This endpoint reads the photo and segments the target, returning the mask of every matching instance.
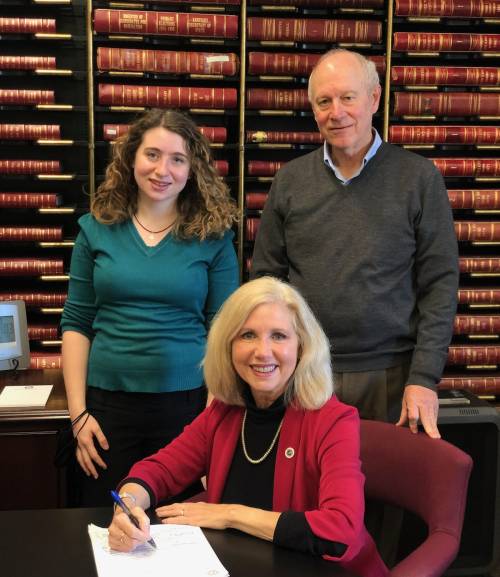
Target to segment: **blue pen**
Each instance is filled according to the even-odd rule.
[[[111,495],[116,504],[120,507],[129,518],[132,523],[136,528],[140,529],[140,524],[136,517],[135,517],[119,495],[119,494],[112,490]],[[158,547],[152,538],[147,541],[152,547],[156,549]]]

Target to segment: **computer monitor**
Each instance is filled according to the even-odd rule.
[[[6,370],[25,369],[29,368],[30,362],[30,356],[25,303],[21,300],[15,301],[0,301],[0,370]]]

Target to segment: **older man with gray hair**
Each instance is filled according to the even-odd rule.
[[[324,54],[312,72],[309,81],[309,97],[316,122],[325,141],[322,147],[285,165],[276,175],[264,210],[253,256],[252,277],[271,275],[287,280],[300,290],[321,322],[330,340],[337,394],[343,402],[357,406],[363,418],[409,424],[411,430],[416,433],[419,420],[429,436],[439,438],[437,425],[438,403],[436,387],[445,364],[455,315],[458,278],[457,244],[446,189],[441,175],[430,160],[384,142],[372,125],[372,118],[379,105],[381,89],[374,64],[358,53],[337,49]]]

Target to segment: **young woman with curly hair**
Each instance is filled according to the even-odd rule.
[[[209,324],[220,306],[238,285],[238,270],[231,227],[236,218],[236,207],[212,163],[209,144],[190,118],[178,111],[152,110],[143,114],[113,146],[111,161],[91,203],[91,212],[79,219],[80,230],[72,255],[68,296],[61,322],[63,334],[63,368],[70,418],[75,421],[77,472],[81,506],[95,506],[109,504],[109,492],[137,460],[159,449],[178,435],[205,406],[206,394],[200,363],[203,357]]]

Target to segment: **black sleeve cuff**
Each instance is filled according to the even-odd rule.
[[[327,555],[334,557],[341,557],[347,549],[347,545],[337,542],[324,539],[316,536],[312,531],[303,512],[286,511],[282,513],[278,520],[273,538],[273,542],[280,546],[319,556]]]

